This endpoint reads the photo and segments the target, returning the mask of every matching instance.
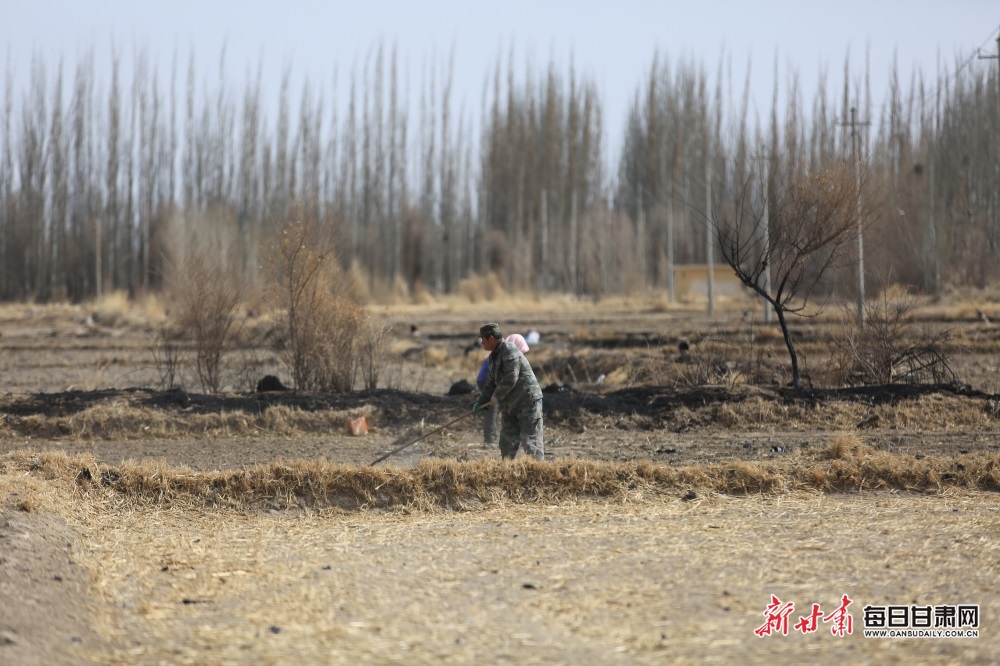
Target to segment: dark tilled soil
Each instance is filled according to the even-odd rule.
[[[323,459],[350,465],[365,465],[398,448],[385,464],[408,465],[426,456],[468,460],[498,454],[495,447],[483,445],[479,419],[470,416],[445,429],[437,429],[468,412],[474,394],[440,395],[392,390],[361,391],[347,394],[280,392],[239,395],[210,395],[133,389],[0,396],[0,411],[4,420],[0,451],[28,448],[54,449],[72,453],[90,453],[109,465],[128,460],[156,459],[197,469],[237,468],[276,460]],[[901,385],[820,390],[799,390],[742,386],[638,387],[603,392],[578,390],[562,385],[550,385],[544,394],[547,459],[583,458],[611,461],[646,459],[680,466],[732,459],[759,460],[827,446],[842,428],[824,425],[824,414],[846,404],[906,406],[922,397],[937,396],[985,410],[995,409],[997,397],[959,385]],[[145,437],[138,423],[135,431],[110,437],[73,437],[72,432],[38,441],[37,416],[58,423],[99,405],[113,405],[123,410],[142,408],[181,416],[232,413],[257,416],[278,404],[308,412],[339,414],[367,411],[370,433],[351,437],[344,428],[290,435],[262,431],[253,435],[207,436],[192,432],[168,439]],[[959,455],[1000,450],[1000,440],[994,430],[882,427],[876,422],[862,423],[848,429],[876,448],[915,455]],[[764,406],[801,406],[816,415],[813,421],[741,427],[717,423],[718,407],[752,400]]]

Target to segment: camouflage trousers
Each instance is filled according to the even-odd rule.
[[[496,408],[487,410],[482,413],[483,436],[483,443],[486,445],[497,445],[499,440],[500,428],[500,410]],[[481,393],[485,382],[477,382],[477,387]]]
[[[503,458],[508,459],[514,459],[519,449],[523,447],[525,454],[530,455],[539,460],[544,460],[543,421],[542,400],[536,400],[526,405],[516,412],[504,411],[501,422],[501,429],[499,443],[500,451]]]

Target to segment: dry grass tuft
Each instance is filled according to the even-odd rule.
[[[0,516],[3,512],[3,502],[9,502],[18,512],[35,513],[52,510],[65,501],[65,494],[73,490],[79,470],[88,466],[96,469],[96,460],[91,456],[69,456],[60,452],[39,452],[22,450],[0,456]]]
[[[855,459],[861,456],[862,452],[872,452],[871,448],[864,445],[855,435],[845,434],[837,437],[822,453],[823,457],[832,460],[848,460]]]
[[[126,319],[132,308],[127,292],[118,290],[106,294],[94,303],[93,310],[97,320],[101,325],[112,327]]]
[[[459,285],[459,293],[471,303],[492,302],[507,300],[507,292],[501,279],[496,273],[491,272],[484,276],[473,275],[462,280]]]
[[[424,353],[424,362],[427,367],[443,367],[448,363],[450,356],[447,350],[439,347],[428,347]]]
[[[345,410],[306,411],[293,406],[273,405],[255,414],[239,411],[224,411],[216,413],[193,414],[136,406],[121,402],[95,405],[69,416],[55,418],[43,415],[32,415],[23,417],[7,416],[0,437],[27,437],[46,440],[56,440],[65,438],[115,440],[142,438],[171,438],[175,437],[212,438],[237,436],[288,435],[337,432],[341,430],[346,422],[365,415],[370,426],[378,426],[378,415],[371,405]]]

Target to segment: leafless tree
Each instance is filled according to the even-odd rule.
[[[792,384],[796,389],[802,386],[798,358],[789,328],[788,315],[805,313],[819,281],[842,257],[846,248],[856,237],[859,221],[865,224],[855,177],[852,170],[845,165],[812,173],[800,172],[781,187],[761,187],[755,169],[746,168],[741,171],[745,175],[731,207],[720,207],[721,215],[712,221],[723,259],[732,267],[740,281],[771,304],[778,320],[791,361]],[[768,272],[771,277],[772,291],[766,288]]]
[[[224,365],[223,357],[230,349],[239,319],[239,308],[243,294],[242,276],[230,270],[219,261],[217,248],[209,248],[201,246],[193,249],[186,257],[184,266],[179,267],[176,285],[178,301],[182,306],[179,323],[183,330],[192,337],[195,347],[195,365],[198,378],[203,390],[215,393],[222,389]]]

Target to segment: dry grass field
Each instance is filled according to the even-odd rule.
[[[0,530],[0,662],[17,664],[434,663],[993,663],[998,652],[1000,499],[1000,411],[995,360],[1000,344],[988,293],[951,305],[920,303],[915,325],[947,333],[949,361],[959,381],[942,384],[840,388],[824,381],[835,353],[838,321],[834,314],[794,323],[809,387],[791,391],[782,341],[745,302],[728,302],[710,319],[697,303],[677,306],[658,301],[430,303],[377,310],[395,326],[383,388],[341,395],[291,392],[253,393],[248,383],[264,374],[284,375],[267,316],[246,317],[244,341],[223,394],[204,395],[181,366],[182,389],[166,390],[154,354],[160,307],[103,303],[90,307],[0,307]],[[543,340],[528,355],[545,389],[546,461],[501,462],[470,417],[373,466],[371,461],[469,410],[473,398],[452,386],[473,379],[483,352],[467,349],[480,323],[498,319],[509,332],[539,329]],[[865,638],[864,606],[979,604],[978,638]],[[807,635],[791,627],[814,603],[834,612],[846,594],[852,601],[853,634],[835,637],[826,622]],[[772,594],[794,605],[787,635],[756,636]],[[351,437],[345,424],[364,415],[370,434]]]

